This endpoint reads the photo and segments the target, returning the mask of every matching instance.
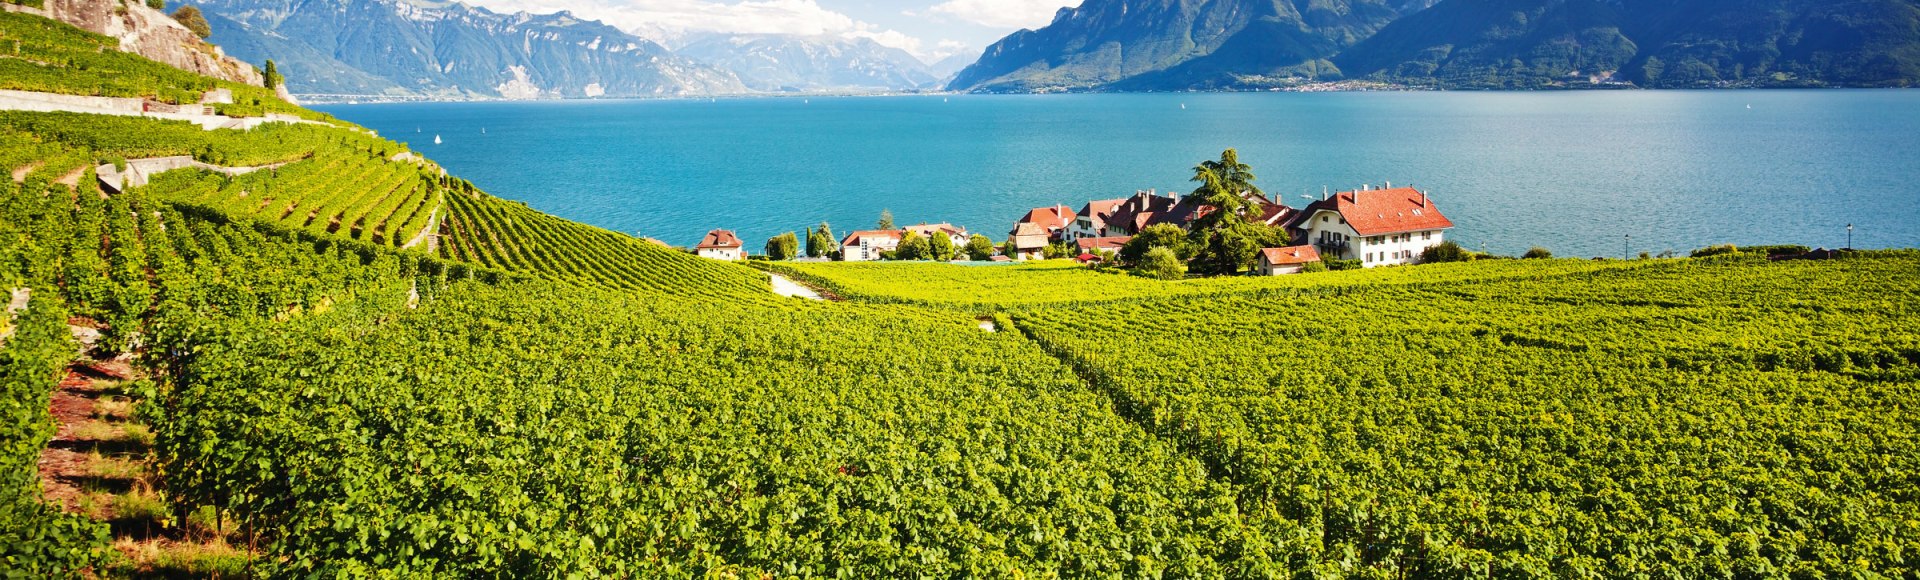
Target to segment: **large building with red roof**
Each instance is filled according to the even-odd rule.
[[[1453,223],[1443,215],[1426,193],[1411,187],[1394,188],[1390,186],[1376,190],[1369,185],[1357,190],[1338,193],[1310,204],[1298,212],[1287,224],[1295,242],[1311,244],[1324,256],[1337,259],[1360,260],[1364,267],[1418,263],[1424,249],[1443,243],[1444,231],[1453,227]]]
[[[1018,230],[1020,224],[1032,224],[1041,229],[1052,240],[1060,240],[1064,238],[1068,227],[1075,221],[1076,215],[1073,210],[1063,205],[1055,205],[1046,207],[1034,208],[1016,222],[1014,229]]]
[[[1115,199],[1090,201],[1079,210],[1076,214],[1075,220],[1070,224],[1064,237],[1070,241],[1086,238],[1105,237],[1106,221],[1120,205],[1127,201],[1125,198]]]

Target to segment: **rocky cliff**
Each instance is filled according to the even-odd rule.
[[[260,72],[252,65],[227,56],[219,47],[206,42],[162,12],[146,7],[143,3],[117,0],[46,0],[41,15],[72,24],[85,30],[119,39],[121,50],[135,54],[188,71],[229,81],[259,86],[264,83]]]

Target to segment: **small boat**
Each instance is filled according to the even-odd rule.
[[[1746,106],[1747,109],[1752,109],[1752,105],[1748,104]]]
[[[442,143],[442,138],[438,135],[436,135],[434,139],[434,143],[437,145]]]
[[[1187,108],[1187,106],[1183,103],[1181,103],[1180,106],[1181,110],[1186,110]]]
[[[481,131],[483,133],[481,134],[486,134],[487,132],[486,128],[483,127]]]

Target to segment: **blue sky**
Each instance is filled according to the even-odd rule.
[[[599,20],[670,45],[687,34],[709,32],[805,34],[871,38],[883,44],[904,49],[926,61],[933,61],[957,53],[976,54],[997,39],[1019,28],[1035,28],[1045,25],[1059,8],[1078,4],[1079,0],[463,0],[497,11],[555,12],[566,9],[579,16]]]

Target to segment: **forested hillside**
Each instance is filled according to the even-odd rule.
[[[1420,87],[1525,89],[1607,86],[1677,88],[1797,86],[1912,86],[1920,82],[1920,5],[1911,0],[1526,0],[1419,2],[1252,0],[1209,2],[1089,0],[1078,8],[1066,10],[1047,27],[1010,34],[952,83],[954,90],[989,91],[1253,89],[1295,86],[1316,81],[1365,80]]]
[[[1075,268],[818,264],[782,269],[849,299],[811,302],[772,294],[766,273],[547,215],[483,192],[394,143],[346,126],[270,124],[246,132],[138,118],[11,112],[0,115],[0,288],[7,290],[0,363],[0,576],[854,577],[1156,577],[1161,578],[1643,576],[1911,577],[1920,545],[1920,411],[1911,404],[1920,385],[1920,253],[1848,251],[1829,261],[1772,261],[1757,255],[1624,261],[1510,260],[1169,282]],[[273,166],[237,176],[192,164],[116,192],[99,186],[98,169],[167,154],[218,167]],[[75,68],[61,87],[96,82]]]

